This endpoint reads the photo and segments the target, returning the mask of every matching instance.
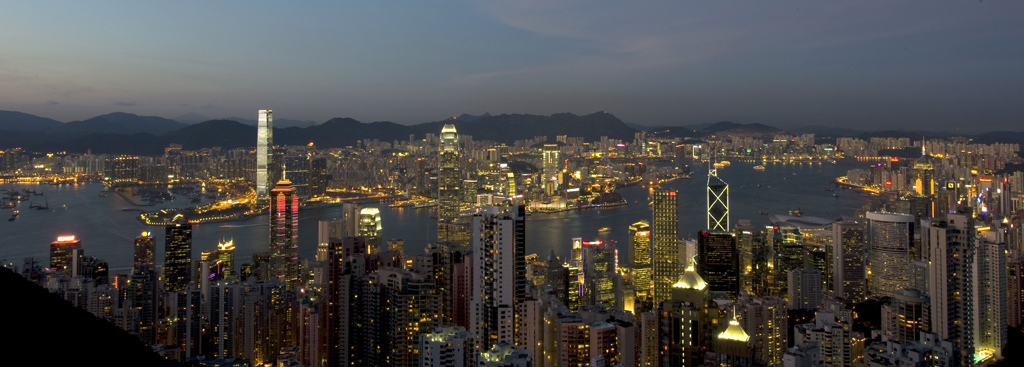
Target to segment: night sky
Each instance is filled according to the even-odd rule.
[[[499,1],[68,1],[4,1],[0,10],[0,107],[67,121],[118,111],[172,118],[191,112],[210,117],[255,117],[259,108],[273,108],[276,118],[322,121],[335,117],[351,117],[365,122],[386,120],[407,124],[438,120],[463,113],[589,113],[605,110],[628,122],[650,125],[685,125],[725,120],[781,126],[824,125],[865,129],[1024,130],[1024,2],[1020,1],[598,1],[507,0]]]

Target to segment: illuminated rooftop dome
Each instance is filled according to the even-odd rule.
[[[749,336],[743,329],[735,319],[729,321],[729,326],[721,333],[716,336],[720,339],[724,339],[745,342],[749,341]]]
[[[680,275],[679,280],[671,287],[676,288],[691,289],[702,290],[707,287],[707,283],[696,272],[693,264],[691,263],[686,269],[683,274]]]
[[[441,133],[457,133],[455,126],[451,124],[445,124],[442,129]]]
[[[933,170],[934,168],[933,164],[930,158],[930,156],[926,155],[922,155],[915,163],[914,168],[917,170]]]

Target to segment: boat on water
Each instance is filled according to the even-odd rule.
[[[755,170],[760,171],[764,171],[765,169],[766,168],[762,165],[757,165],[752,168]]]
[[[598,230],[599,233],[604,233],[609,232],[612,230],[608,227],[603,227]]]
[[[9,221],[13,221],[17,219],[19,215],[19,211],[18,210],[14,210],[12,213],[12,215],[9,219]]]
[[[104,191],[100,191],[102,192],[99,192],[98,197],[107,197],[108,195],[108,193]]]

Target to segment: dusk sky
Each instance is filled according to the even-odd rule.
[[[650,125],[680,125],[722,121],[793,126],[819,124],[863,129],[1024,130],[1024,1],[602,1],[508,0],[504,1],[5,1],[0,11],[0,107],[70,122],[116,111],[173,118],[191,112],[211,117],[255,117],[259,108],[273,109],[275,117],[322,122],[334,117],[351,117],[364,122],[387,120],[410,125],[465,113],[589,113],[605,110],[628,122]]]

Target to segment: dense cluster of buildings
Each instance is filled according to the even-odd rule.
[[[377,170],[405,191],[431,190],[437,204],[438,239],[419,254],[405,253],[402,239],[382,239],[379,210],[345,203],[340,219],[319,221],[316,259],[301,259],[297,252],[300,200],[306,197],[293,180],[292,162],[285,160],[276,169],[271,112],[263,109],[255,160],[255,194],[269,205],[267,250],[241,265],[229,240],[194,260],[190,222],[180,215],[164,225],[164,264],[155,264],[156,237],[146,231],[133,241],[134,259],[130,274],[111,274],[105,262],[86,255],[80,239],[64,235],[51,244],[48,265],[27,258],[18,271],[74,304],[129,331],[168,358],[218,365],[289,366],[770,366],[805,367],[890,366],[971,366],[1001,359],[1009,327],[1021,327],[1024,285],[1021,254],[1024,244],[1021,172],[1002,174],[978,166],[1003,152],[998,148],[978,160],[951,153],[926,154],[909,166],[895,161],[844,177],[851,187],[872,187],[878,177],[901,183],[852,217],[837,221],[795,216],[773,216],[774,224],[760,229],[730,216],[729,185],[710,169],[703,201],[708,225],[697,234],[679,234],[679,191],[654,188],[649,216],[629,225],[628,261],[621,261],[614,244],[573,238],[569,257],[526,255],[526,216],[532,201],[549,203],[585,190],[599,193],[617,183],[671,176],[681,165],[659,168],[645,160],[616,160],[628,157],[691,157],[696,145],[668,144],[642,134],[629,146],[613,141],[589,143],[562,136],[555,145],[540,138],[511,147],[485,145],[458,134],[454,125],[444,125],[440,135],[420,142],[367,143],[366,151],[404,147],[420,159],[391,154]],[[717,146],[776,146],[779,154],[827,154],[831,149],[815,148],[813,135],[768,144],[740,137]],[[500,158],[540,143],[535,174],[517,174]],[[114,158],[113,180],[140,170],[138,158]],[[879,325],[860,321],[856,307],[869,307],[881,300]],[[875,146],[841,139],[838,145],[869,151]],[[961,146],[955,143],[927,145],[932,152],[946,152]],[[313,177],[315,154],[306,154],[307,181]],[[340,164],[373,164],[374,157]],[[318,166],[338,168],[338,159]],[[413,175],[392,171],[401,165]],[[470,201],[479,209],[464,212]],[[783,143],[805,148],[786,150]]]

